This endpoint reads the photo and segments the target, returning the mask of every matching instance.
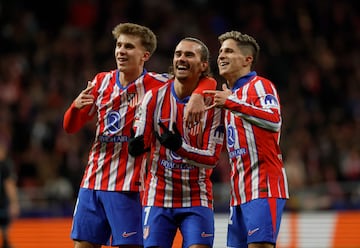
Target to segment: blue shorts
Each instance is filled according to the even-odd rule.
[[[183,243],[182,247],[188,247],[194,244],[203,244],[212,247],[214,239],[214,214],[212,209],[205,207],[168,208],[156,207],[143,207],[143,220],[144,246],[145,248],[154,246],[167,247],[172,247],[173,243],[178,227],[183,237]]]
[[[142,234],[141,217],[142,211],[139,193],[135,192],[124,192],[102,191],[80,188],[78,197],[74,212],[71,236],[72,240],[78,240],[87,241],[94,244],[109,245],[117,246],[120,245],[142,245]]]
[[[286,201],[285,199],[267,198],[256,199],[238,206],[230,207],[230,214],[228,227],[227,242],[227,247],[237,248],[248,247],[249,243],[263,242],[275,244],[278,234],[280,226],[281,218]]]

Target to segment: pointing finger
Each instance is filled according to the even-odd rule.
[[[207,106],[206,105],[205,110],[208,110],[214,108],[216,105],[216,103],[213,104],[209,106]]]

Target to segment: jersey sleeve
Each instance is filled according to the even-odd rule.
[[[76,108],[73,102],[70,107],[66,110],[65,115],[64,113],[63,126],[64,130],[68,133],[74,133],[78,131],[89,121],[94,117],[95,113],[95,112],[90,110],[94,107],[92,106],[88,106],[81,109]]]
[[[256,81],[258,82],[253,83],[247,88],[238,90],[233,94],[229,96],[225,102],[224,107],[225,108],[231,111],[236,115],[246,120],[254,125],[261,127],[270,131],[277,132],[280,130],[282,121],[281,117],[280,106],[279,98],[275,88],[269,81],[261,80]]]
[[[205,124],[205,128],[201,138],[203,141],[203,145],[199,148],[191,146],[184,142],[183,142],[182,146],[176,153],[184,158],[184,162],[194,165],[201,168],[214,168],[217,164],[219,160],[223,144],[224,136],[224,130],[225,130],[223,122],[223,111],[220,109],[215,109],[214,114],[210,119],[209,117]]]
[[[199,82],[197,87],[193,92],[193,94],[199,94],[203,95],[203,91],[206,90],[215,90],[217,86],[217,82],[214,78],[210,77],[203,77]]]

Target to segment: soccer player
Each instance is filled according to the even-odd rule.
[[[147,72],[144,68],[145,62],[149,60],[156,48],[156,37],[152,31],[146,27],[131,23],[122,23],[113,28],[112,33],[116,41],[114,56],[117,64],[117,69],[106,72],[98,73],[94,78],[73,102],[64,115],[63,127],[69,133],[75,133],[96,116],[97,118],[95,139],[89,153],[88,161],[81,184],[74,212],[71,234],[75,248],[101,247],[103,244],[128,248],[135,247],[142,247],[143,240],[141,218],[142,211],[140,197],[141,183],[140,172],[146,156],[133,157],[128,155],[128,142],[134,117],[140,103],[145,93],[152,88],[163,84],[169,79],[163,75]],[[200,94],[204,88],[215,88],[216,83],[214,79],[204,78],[197,89]]]
[[[210,176],[218,161],[223,143],[224,131],[221,109],[213,109],[205,113],[202,120],[194,126],[189,127],[182,119],[190,96],[198,84],[200,79],[208,75],[209,71],[209,52],[206,46],[200,40],[193,38],[183,38],[176,47],[173,59],[173,71],[175,78],[166,85],[148,92],[144,97],[139,114],[134,122],[135,135],[131,140],[129,146],[129,153],[135,156],[150,148],[150,161],[147,166],[148,173],[146,179],[143,201],[143,219],[144,247],[158,247],[167,248],[171,247],[178,227],[183,237],[183,247],[200,248],[212,247],[214,235],[213,197]]]
[[[273,83],[267,79],[258,75],[253,69],[259,53],[259,45],[253,37],[236,31],[231,31],[220,35],[218,39],[221,45],[217,61],[220,75],[224,77],[231,89],[230,91],[224,84],[222,91],[205,91],[205,93],[213,94],[214,103],[209,108],[216,107],[225,109],[225,125],[227,136],[227,146],[231,167],[231,201],[227,240],[227,247],[246,248],[269,248],[275,246],[285,203],[289,196],[286,176],[279,145],[281,124],[282,123],[279,96]]]

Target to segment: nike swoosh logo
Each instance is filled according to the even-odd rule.
[[[248,232],[248,236],[250,236],[255,233],[255,232],[259,230],[259,228],[254,228],[256,229],[250,230]]]
[[[128,232],[123,232],[122,236],[125,238],[129,237],[133,235],[137,234],[137,232],[132,232],[126,233]]]
[[[205,238],[206,237],[210,237],[214,235],[210,233],[208,233],[202,232],[201,235],[201,237]]]

